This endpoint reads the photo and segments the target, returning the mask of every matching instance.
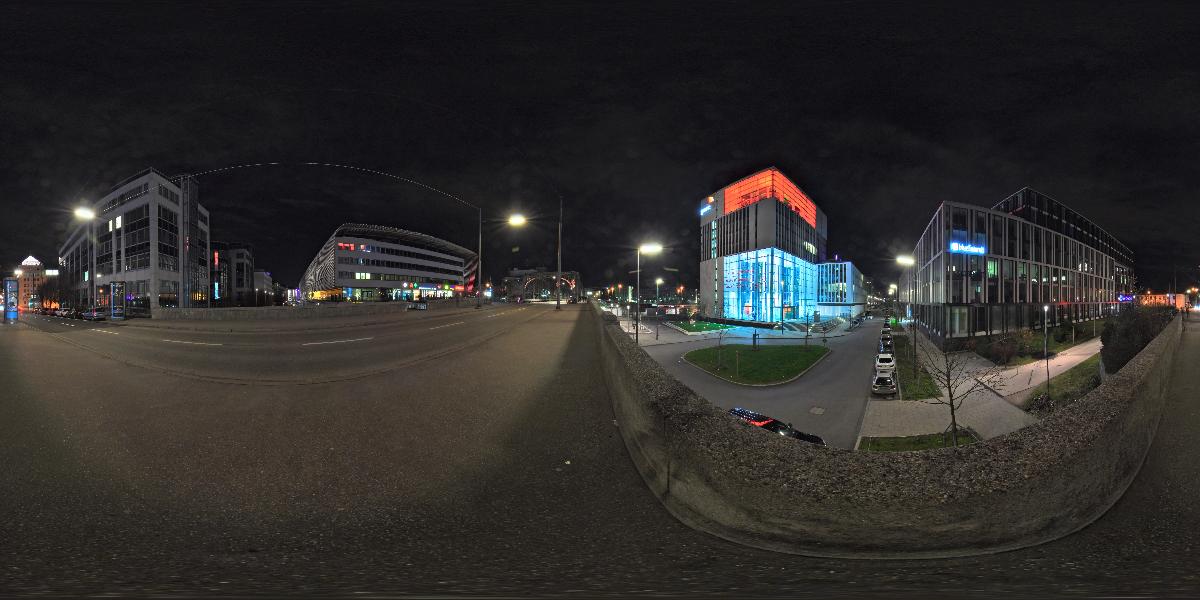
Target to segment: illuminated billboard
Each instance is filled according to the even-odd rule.
[[[772,167],[738,181],[726,187],[724,193],[724,213],[727,214],[767,198],[775,198],[786,205],[794,212],[801,216],[811,227],[816,228],[816,205],[810,198],[776,168]]]
[[[951,253],[956,253],[982,255],[986,254],[986,248],[981,245],[975,245],[959,242],[950,242],[948,251]]]

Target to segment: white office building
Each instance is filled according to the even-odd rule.
[[[209,213],[198,201],[198,186],[191,176],[167,177],[151,167],[121,182],[89,207],[95,214],[90,221],[75,218],[59,253],[61,301],[64,306],[123,306],[128,316],[151,316],[157,309],[172,307],[207,307],[209,303]]]

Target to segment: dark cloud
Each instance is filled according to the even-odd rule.
[[[377,175],[298,165],[310,161],[352,164],[409,177],[459,195],[497,218],[515,209],[543,219],[521,232],[488,223],[484,261],[493,275],[510,266],[553,265],[555,212],[560,194],[566,206],[564,267],[581,270],[588,285],[629,279],[636,242],[654,237],[671,249],[646,267],[695,285],[698,244],[696,205],[701,197],[745,174],[773,163],[794,178],[830,216],[830,248],[881,280],[894,277],[893,255],[908,251],[939,201],[954,200],[990,205],[1028,184],[1069,204],[1128,243],[1137,253],[1139,278],[1159,288],[1176,272],[1195,283],[1200,255],[1188,242],[1199,223],[1192,205],[1198,143],[1197,8],[1191,4],[1062,3],[1028,4],[821,2],[813,3],[620,6],[564,3],[535,6],[517,3],[203,4],[4,5],[0,10],[0,195],[6,209],[0,225],[0,259],[5,267],[31,253],[52,261],[74,203],[149,165],[173,174],[265,161],[284,165],[223,171],[201,177],[202,199],[213,212],[214,239],[255,243],[259,262],[283,281],[294,281],[335,225],[348,221],[383,223],[430,233],[474,247],[475,213],[436,194]]]

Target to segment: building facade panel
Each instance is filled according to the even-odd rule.
[[[901,277],[901,301],[909,306],[910,315],[936,340],[994,334],[1024,328],[1040,328],[1044,315],[1049,324],[1100,318],[1116,311],[1120,295],[1132,294],[1134,283],[1132,252],[1114,237],[1050,198],[1027,188],[991,208],[946,201],[937,209],[914,248],[915,265]]]
[[[123,291],[120,298],[129,316],[149,316],[158,307],[205,307],[209,305],[209,213],[199,202],[198,186],[190,176],[168,177],[153,169],[148,169],[118,184],[91,206],[96,216],[92,221],[73,221],[59,254],[61,303],[70,307],[111,306],[114,281]]]
[[[449,242],[419,233],[388,227],[358,224],[344,224],[335,231],[318,252],[303,276],[299,286],[304,299],[312,301],[386,301],[459,296],[474,290],[467,287],[475,278],[468,275],[477,263],[475,253]]]

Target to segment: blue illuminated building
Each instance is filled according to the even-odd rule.
[[[701,220],[700,313],[706,318],[762,323],[821,320],[827,317],[861,313],[861,277],[853,267],[827,270],[828,280],[822,288],[820,274],[826,253],[827,227],[826,216],[804,192],[777,169],[772,167],[735,182],[704,198],[697,210]],[[848,289],[846,277],[857,286]],[[842,278],[836,282],[831,279],[835,274]]]

